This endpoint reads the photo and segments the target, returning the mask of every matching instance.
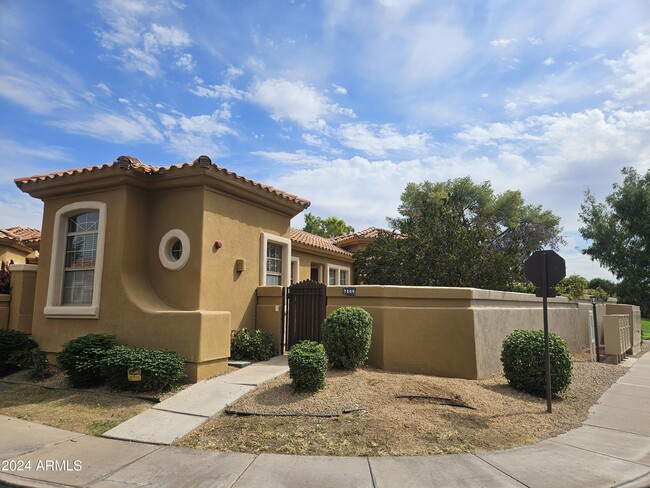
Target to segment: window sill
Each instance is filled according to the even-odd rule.
[[[99,319],[99,306],[50,306],[44,308],[44,314],[46,318],[64,318],[87,319]]]

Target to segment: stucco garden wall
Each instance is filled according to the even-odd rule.
[[[501,344],[506,335],[516,329],[543,329],[541,299],[532,295],[465,288],[379,286],[356,286],[356,297],[343,296],[341,286],[330,286],[327,292],[328,299],[327,314],[342,306],[360,306],[373,316],[373,332],[368,364],[387,370],[473,379],[483,379],[497,372],[501,369],[500,356]],[[571,301],[561,297],[549,300],[549,329],[563,338],[573,352],[589,346],[588,315],[592,305]],[[602,310],[605,305],[597,305]]]
[[[256,328],[267,331],[273,335],[276,351],[280,351],[282,340],[282,315],[283,311],[282,302],[282,286],[262,286],[257,289],[256,324]]]
[[[6,329],[8,325],[9,314],[10,300],[10,294],[0,294],[0,329]]]
[[[14,264],[11,268],[12,273],[11,278],[11,301],[9,309],[9,315],[8,328],[26,333],[31,335],[32,331],[32,326],[36,281],[38,265],[26,265]]]

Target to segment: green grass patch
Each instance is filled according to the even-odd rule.
[[[650,340],[650,318],[641,318],[641,329],[642,339],[645,340]]]

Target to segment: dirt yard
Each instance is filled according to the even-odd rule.
[[[229,408],[233,410],[265,413],[342,414],[335,418],[220,415],[178,443],[185,447],[254,453],[268,453],[353,456],[412,455],[471,452],[509,448],[535,442],[554,436],[578,426],[586,419],[589,409],[609,386],[627,370],[623,367],[582,361],[576,359],[571,387],[553,402],[553,414],[546,414],[546,400],[527,395],[510,388],[502,375],[479,381],[391,373],[365,367],[354,372],[328,371],[326,388],[315,394],[292,394],[288,375],[281,376],[243,397]],[[424,395],[453,398],[476,409],[437,404],[432,400],[395,398],[399,395]],[[365,409],[342,415],[343,409]]]

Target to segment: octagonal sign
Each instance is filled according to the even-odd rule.
[[[524,263],[524,276],[535,285],[542,288],[543,277],[544,271],[546,274],[546,287],[549,288],[556,286],[566,275],[566,269],[565,260],[554,251],[550,250],[535,251]],[[546,261],[546,270],[543,266],[544,261]],[[546,257],[544,260],[544,254]]]

